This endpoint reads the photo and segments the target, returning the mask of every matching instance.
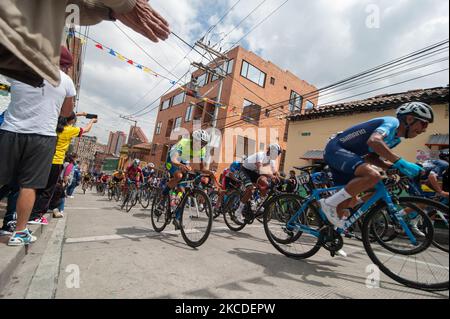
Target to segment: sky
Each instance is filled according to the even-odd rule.
[[[449,38],[449,2],[445,0],[290,0],[238,44],[318,87],[322,87],[443,40]],[[143,110],[136,119],[150,139],[152,138],[160,96],[172,86],[168,80],[154,77],[97,49],[92,41],[88,41],[80,94],[79,111],[99,114],[99,121],[90,135],[96,135],[102,143],[106,143],[110,131],[123,130],[128,134],[130,123],[120,118],[119,115],[128,115]],[[153,0],[149,4],[169,21],[172,31],[192,45],[234,5],[238,3],[225,19],[206,37],[218,49],[226,50],[287,0],[219,0],[215,1],[199,0]],[[89,37],[111,48],[125,56],[173,80],[177,80],[189,70],[193,72],[190,62],[207,62],[173,35],[165,42],[153,43],[119,23],[105,22],[89,28]],[[340,94],[320,97],[319,104],[326,104],[343,100],[347,97],[383,87],[448,68],[448,60],[364,87]],[[352,99],[427,87],[446,86],[449,82],[449,76],[447,71],[393,87],[380,90]],[[145,51],[141,50],[122,33],[117,26],[135,40]],[[448,58],[448,50],[427,61]],[[84,125],[87,121],[80,121],[79,125]]]

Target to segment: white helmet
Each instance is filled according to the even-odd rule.
[[[140,160],[138,159],[134,159],[133,163],[135,166],[139,166],[140,164]]]
[[[271,154],[274,153],[276,153],[278,156],[281,155],[282,151],[282,149],[279,144],[274,143],[276,144],[273,144],[269,145],[269,149]]]
[[[425,103],[419,102],[413,102],[405,104],[404,104],[397,109],[397,116],[398,118],[402,118],[408,115],[411,115],[417,119],[428,122],[428,123],[432,124],[434,121],[434,114],[433,110],[431,106]]]
[[[149,163],[148,166],[150,168],[155,168],[155,164],[153,163]]]
[[[192,135],[194,140],[209,143],[210,141],[210,135],[207,131],[203,130],[195,130]]]

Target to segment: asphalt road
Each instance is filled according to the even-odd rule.
[[[340,257],[332,258],[328,252],[322,249],[312,258],[300,261],[287,258],[276,251],[267,239],[262,225],[257,222],[239,233],[230,232],[221,219],[214,223],[212,232],[206,243],[198,249],[188,248],[180,233],[175,231],[172,225],[161,235],[152,230],[149,211],[136,207],[129,213],[122,212],[115,203],[91,193],[84,195],[77,192],[76,199],[67,199],[66,218],[58,221],[54,220],[48,227],[52,227],[47,246],[24,262],[17,270],[14,278],[24,278],[11,283],[6,298],[120,298],[128,299],[167,298],[286,299],[328,299],[359,298],[394,299],[449,298],[448,292],[432,293],[406,288],[382,274],[378,289],[367,285],[371,262],[360,242],[352,239],[345,239],[345,250],[348,254],[348,258]]]

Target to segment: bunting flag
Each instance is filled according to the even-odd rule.
[[[129,65],[134,65],[134,62],[132,60],[128,60],[127,63],[131,64]]]
[[[114,50],[112,49],[110,49],[109,52],[110,55],[115,56],[116,56],[116,54]]]
[[[96,44],[95,47],[101,50],[103,50],[103,46],[100,44]]]
[[[116,53],[117,55],[116,56],[122,61],[126,61],[126,58],[122,55],[118,53]]]

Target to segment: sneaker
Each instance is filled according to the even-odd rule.
[[[325,199],[321,199],[319,202],[323,212],[326,216],[328,220],[330,223],[338,228],[344,228],[345,221],[341,220],[338,216],[336,211],[336,207],[331,206],[326,203]]]
[[[69,199],[74,199],[76,197],[72,196],[68,196]]]
[[[426,237],[426,235],[418,228],[418,224],[420,219],[420,216],[418,216],[414,219],[411,219],[409,224],[414,235],[418,236],[419,237]]]
[[[348,256],[346,252],[345,251],[341,249],[342,250],[337,251],[337,254],[342,257],[346,258]]]
[[[16,228],[16,220],[11,220],[13,221],[8,222],[5,226],[0,229],[0,236],[9,236],[13,234]]]
[[[37,218],[28,222],[28,224],[33,225],[48,225],[48,220],[44,216],[40,218]]]
[[[57,219],[62,218],[64,217],[63,212],[55,211],[53,213],[53,218],[59,218]]]
[[[25,231],[19,232],[14,232],[8,242],[8,246],[22,246],[27,245],[36,241],[37,239],[35,236],[31,235],[30,231],[27,228]]]

